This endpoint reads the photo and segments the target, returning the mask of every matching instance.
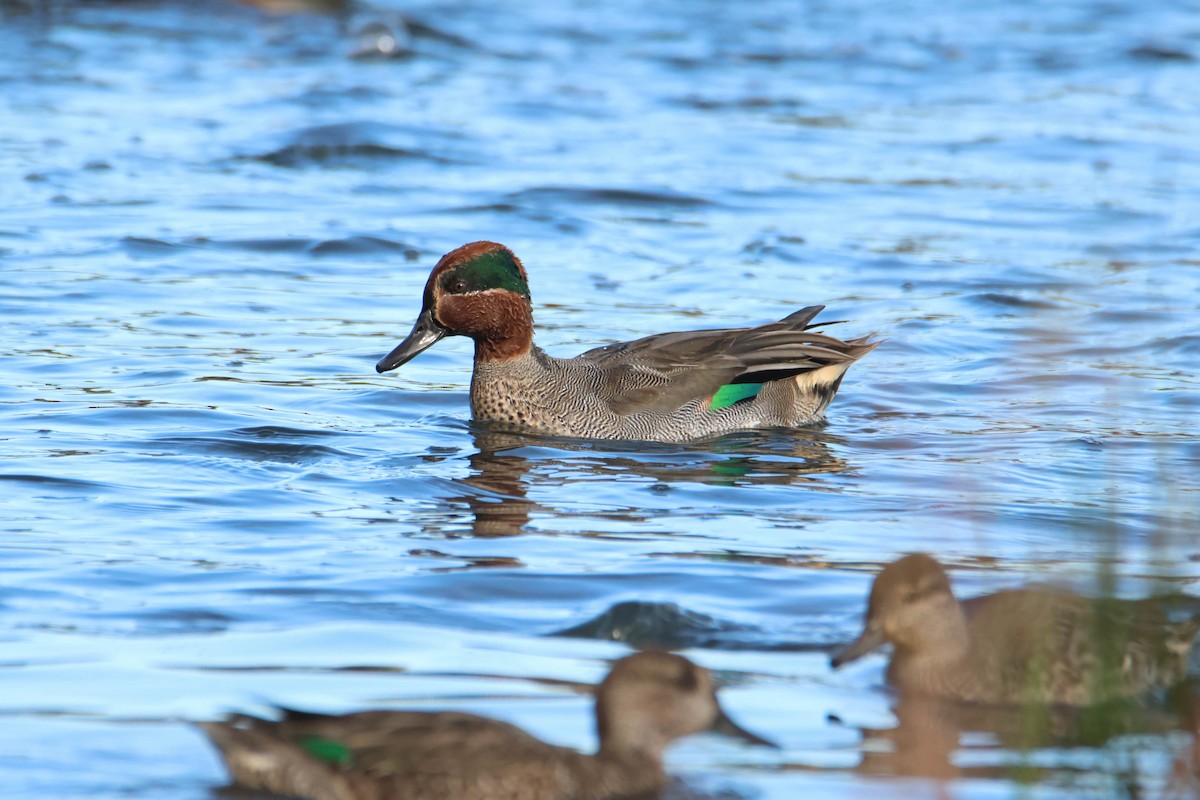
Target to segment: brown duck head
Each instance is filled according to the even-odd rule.
[[[476,342],[476,358],[480,360],[503,360],[527,353],[532,341],[532,311],[527,275],[520,261],[507,247],[494,242],[480,241],[464,245],[444,255],[434,267],[425,286],[422,309],[409,336],[376,364],[376,370],[381,373],[401,366],[445,336],[466,335]]]
[[[876,578],[872,587],[863,631],[856,640],[832,655],[830,664],[836,668],[862,657],[891,642],[899,651],[914,652],[937,646],[962,626],[962,609],[952,593],[948,577],[938,560],[924,554],[911,554],[891,563]]]
[[[596,713],[601,752],[637,752],[658,760],[666,747],[674,740],[692,734],[710,731],[742,739],[750,743],[772,747],[776,745],[741,728],[728,717],[718,702],[711,673],[682,656],[660,651],[644,651],[619,660],[597,690]]]

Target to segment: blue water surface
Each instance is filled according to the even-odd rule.
[[[825,651],[856,634],[872,574],[897,554],[926,549],[946,562],[962,595],[1039,580],[1136,597],[1163,589],[1200,596],[1200,380],[1200,5],[1193,0],[721,2],[380,2],[339,14],[280,14],[210,2],[0,3],[0,797],[205,799],[226,781],[215,755],[191,722],[278,704],[335,712],[374,708],[457,708],[504,718],[558,744],[595,746],[587,689],[634,640],[671,644],[718,673],[731,716],[782,745],[774,752],[700,736],[671,750],[672,796],[762,798],[1104,796],[1179,791],[1179,736],[1157,732],[1083,748],[1015,750],[985,735],[965,733],[945,784],[906,776],[903,764],[879,763],[874,730],[894,724],[878,658],[833,674]],[[428,269],[447,249],[481,238],[509,244],[529,268],[539,344],[556,356],[661,331],[766,323],[807,305],[826,304],[831,333],[888,340],[850,371],[824,425],[679,445],[572,441],[497,433],[469,421],[470,342],[450,338],[391,375],[372,367],[413,325]]]

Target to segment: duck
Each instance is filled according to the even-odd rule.
[[[398,368],[446,336],[470,336],[475,346],[470,398],[473,416],[478,421],[527,433],[585,439],[616,439],[678,443],[737,431],[764,428],[795,428],[821,420],[850,366],[880,343],[864,337],[843,341],[812,329],[822,306],[809,306],[773,323],[754,327],[664,333],[594,348],[570,359],[549,356],[533,343],[533,315],[527,270],[506,245],[480,240],[451,250],[435,264],[425,285],[422,308],[410,334],[375,365],[379,374]]]
[[[683,656],[663,651],[642,651],[616,661],[596,691],[595,714],[600,748],[592,756],[541,741],[513,725],[469,713],[374,710],[336,716],[281,709],[282,717],[275,721],[238,713],[223,721],[199,724],[218,750],[236,786],[310,800],[602,800],[654,793],[667,783],[662,753],[675,739],[710,730],[774,748],[774,744],[736,725],[719,706],[711,673]]]
[[[831,667],[838,668],[890,643],[894,647],[886,673],[889,683],[902,693],[987,705],[1089,706],[1112,700],[1132,698],[1177,685],[1185,678],[1190,652],[1200,625],[1200,615],[1171,623],[1160,603],[1153,600],[1092,599],[1054,588],[1027,588],[1004,591],[959,602],[953,593],[945,568],[931,555],[918,553],[902,557],[885,567],[874,580],[861,636],[831,655]]]

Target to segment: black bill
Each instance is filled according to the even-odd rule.
[[[718,707],[718,715],[710,729],[712,732],[742,740],[752,744],[769,747],[775,749],[779,749],[778,745],[744,729],[727,716],[723,710]]]
[[[448,331],[434,319],[431,308],[421,312],[409,336],[376,364],[377,372],[382,373],[399,367],[421,353],[446,335]]]
[[[831,666],[835,669],[845,664],[858,659],[882,647],[887,641],[882,630],[868,626],[857,639],[832,654],[830,660]]]

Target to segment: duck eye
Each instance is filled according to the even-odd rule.
[[[468,288],[466,280],[461,277],[457,277],[452,279],[447,287],[449,292],[457,294],[465,292]]]

